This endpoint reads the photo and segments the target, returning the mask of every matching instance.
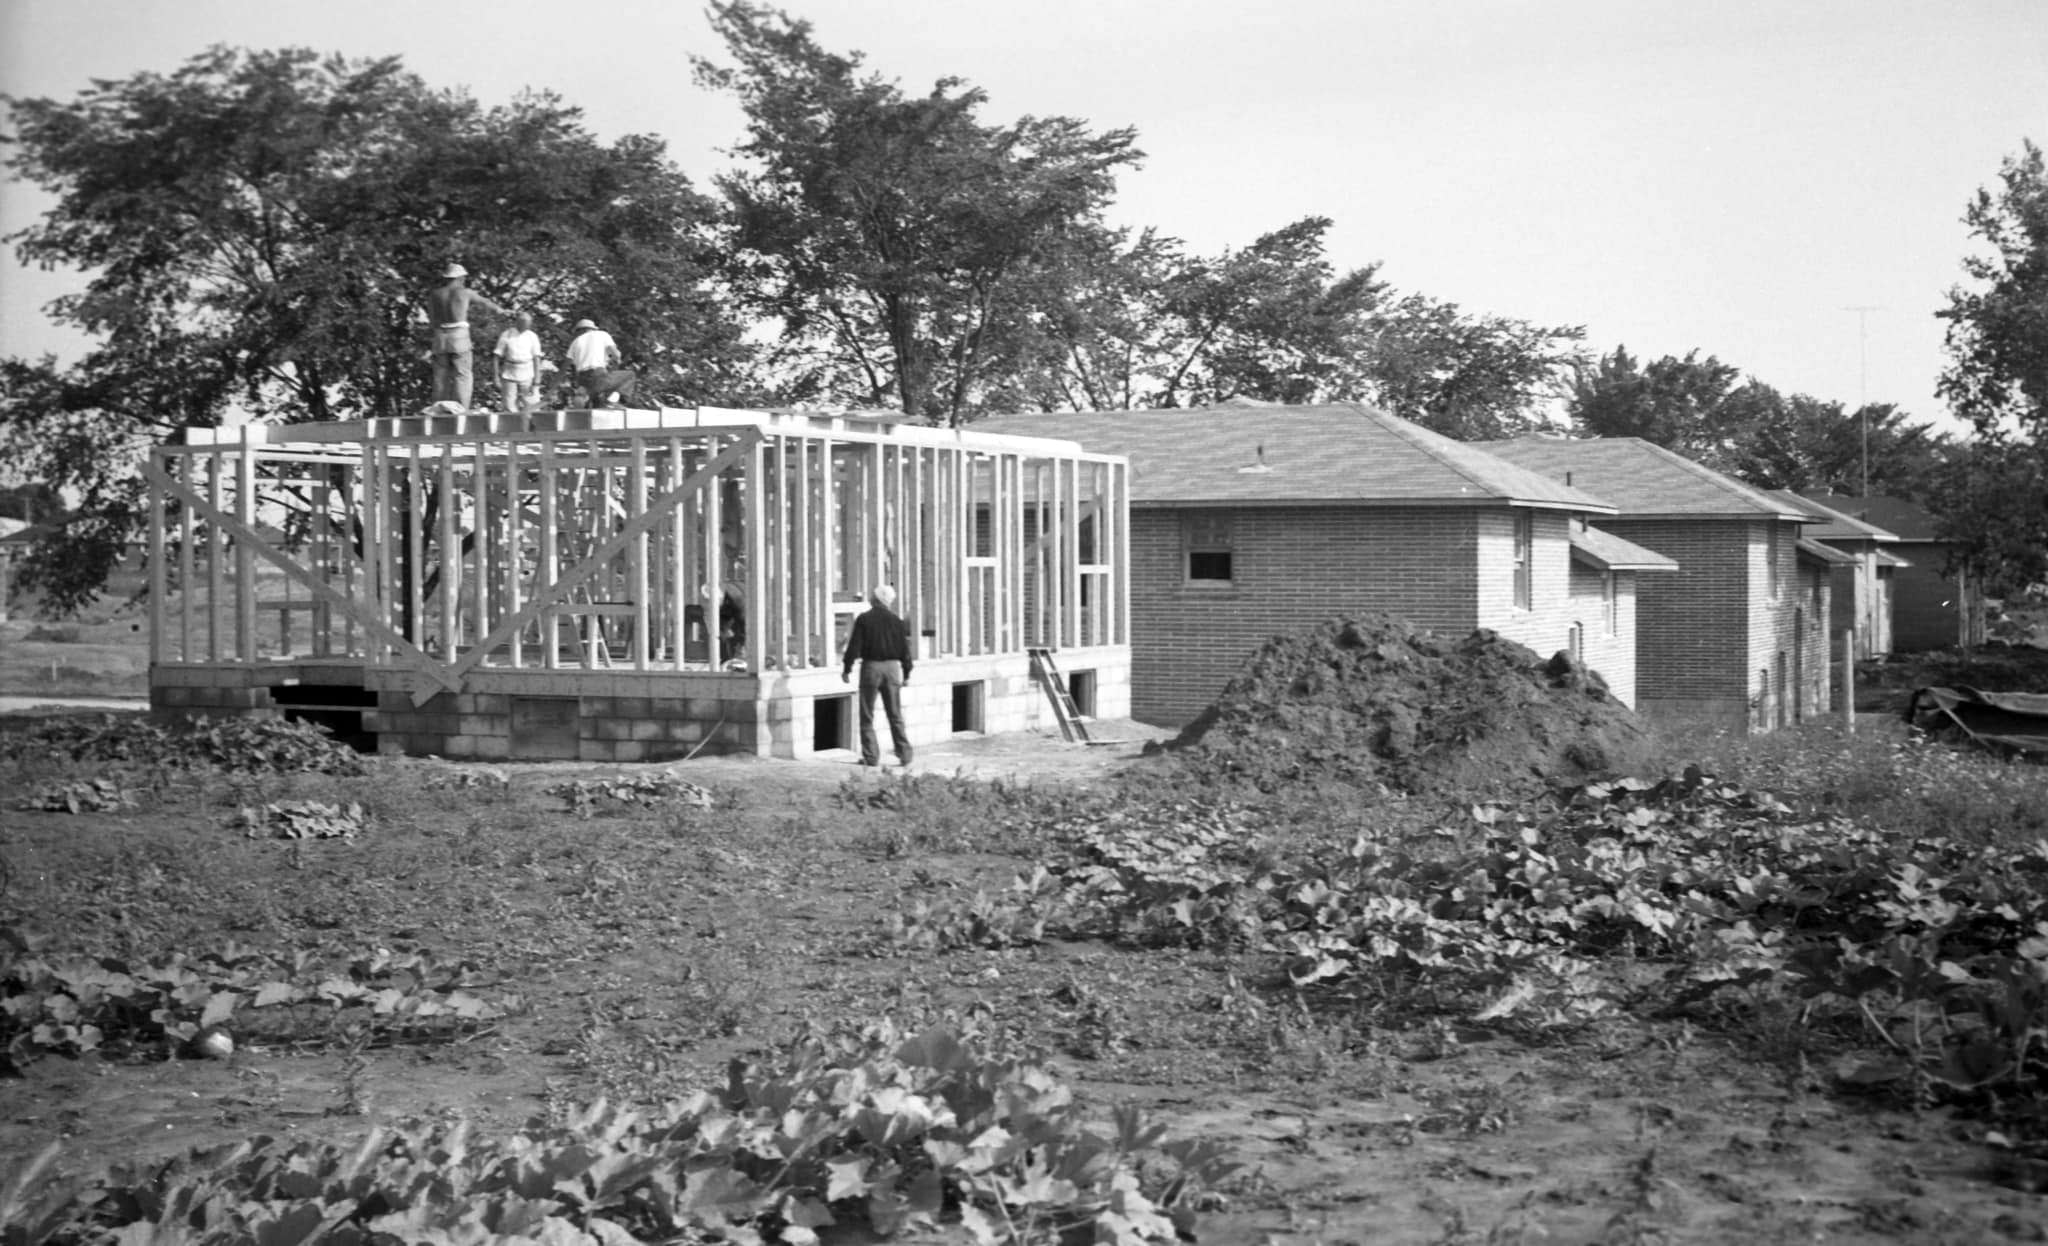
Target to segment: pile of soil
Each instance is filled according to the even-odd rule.
[[[1633,712],[1613,697],[1600,677],[1563,652],[1547,660],[1485,628],[1462,638],[1443,637],[1384,614],[1339,618],[1308,632],[1276,637],[1257,650],[1216,701],[1174,741],[1184,763],[1207,780],[1249,782],[1265,791],[1300,782],[1378,787],[1417,795],[1504,796],[1636,771],[1651,759],[1651,738]]]

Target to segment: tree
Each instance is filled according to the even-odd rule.
[[[1374,265],[1340,272],[1325,255],[1329,218],[1308,217],[1213,257],[1189,256],[1179,242],[1151,233],[1115,236],[1071,268],[1076,275],[1048,330],[1053,363],[1035,394],[1037,406],[1100,409],[1213,405],[1237,397],[1285,404],[1361,399],[1454,437],[1503,437],[1532,427],[1578,357],[1576,328],[1545,328],[1501,317],[1476,317],[1417,293],[1396,299]]]
[[[2048,168],[2039,145],[2024,140],[2020,154],[2003,160],[1996,188],[1980,188],[1965,210],[1964,222],[1988,250],[1963,258],[1963,269],[1972,284],[1953,287],[1939,317],[1946,321],[1945,345],[1949,358],[1937,388],[1955,414],[1975,427],[1976,438],[1951,456],[1932,506],[1954,544],[1953,564],[1982,578],[1995,591],[2007,591],[2040,581],[2048,569],[2048,395]]]
[[[1310,216],[1215,257],[1188,256],[1179,242],[1153,233],[1105,236],[1102,244],[1072,265],[1066,296],[1052,312],[1046,334],[1055,344],[1036,405],[1104,409],[1204,406],[1242,397],[1289,404],[1325,399],[1365,340],[1368,318],[1386,292],[1371,267],[1338,275],[1323,253],[1329,219]]]
[[[1868,404],[1856,410],[1801,394],[1781,398],[1774,389],[1752,383],[1764,400],[1726,455],[1728,473],[1763,488],[1897,496],[1925,500],[1939,487],[1939,466],[1953,448],[1951,439],[1928,424],[1912,422],[1908,414],[1889,403]]]
[[[2009,430],[2039,444],[2048,421],[2048,173],[2041,148],[2027,140],[2020,155],[2003,161],[1998,192],[1980,188],[1963,217],[1973,235],[1989,246],[1989,253],[1964,257],[1963,268],[1977,288],[1953,287],[1945,309],[1936,314],[1947,322],[1946,347],[1951,360],[1937,387],[1956,415],[1986,433]]]
[[[1592,437],[1638,437],[1717,467],[1740,422],[1730,400],[1738,386],[1739,371],[1714,357],[1700,358],[1696,350],[1681,358],[1668,356],[1643,366],[1622,346],[1574,378],[1568,412],[1576,433]]]
[[[698,82],[736,96],[747,117],[746,139],[731,151],[750,166],[717,179],[731,206],[735,283],[752,311],[776,324],[789,395],[900,409],[909,415],[952,424],[988,404],[992,386],[1036,367],[1046,341],[1038,330],[1041,311],[1059,301],[1073,249],[1094,242],[1118,172],[1141,158],[1129,129],[1096,134],[1072,117],[1033,118],[995,127],[978,120],[986,94],[949,77],[920,97],[907,96],[892,82],[860,72],[862,57],[824,52],[812,39],[810,24],[758,5],[736,0],[712,5],[712,21],[734,63],[728,67],[693,58]]]
[[[1935,486],[1929,505],[1939,521],[1941,532],[1953,542],[1946,572],[1965,571],[1992,595],[2007,595],[2048,579],[2048,478],[2042,457],[2032,446],[2014,446],[2004,437],[1986,436],[1955,447],[1934,466]]]
[[[52,303],[49,316],[84,330],[95,344],[70,368],[46,360],[0,362],[0,443],[21,458],[23,473],[81,498],[75,518],[36,548],[22,578],[62,609],[88,601],[142,516],[133,462],[143,448],[183,428],[217,425],[231,414],[271,422],[398,416],[419,410],[429,396],[418,301],[443,264],[459,258],[476,270],[474,284],[495,301],[533,310],[545,327],[599,314],[643,364],[662,364],[671,389],[702,399],[723,399],[744,386],[745,349],[713,288],[712,209],[647,136],[601,145],[583,127],[579,111],[544,93],[487,110],[461,92],[431,89],[393,58],[354,62],[298,49],[255,53],[216,47],[171,73],[99,82],[73,100],[3,98],[11,121],[9,169],[55,194],[57,203],[40,222],[10,237],[23,261],[83,270],[83,288]],[[476,332],[487,356],[492,325]]]
[[[1583,436],[1640,437],[1761,488],[1854,493],[1864,492],[1864,452],[1867,434],[1869,492],[1925,499],[1934,487],[1932,469],[1949,444],[1948,438],[1890,404],[1870,404],[1856,411],[1799,393],[1789,397],[1711,356],[1701,359],[1698,350],[1641,365],[1621,347],[1578,375],[1569,411],[1575,432]]]
[[[1579,326],[1541,326],[1511,317],[1466,314],[1455,304],[1412,293],[1371,317],[1369,338],[1336,395],[1374,401],[1396,415],[1456,439],[1477,440],[1512,437],[1548,425],[1543,407],[1564,395],[1569,377],[1584,361],[1579,345],[1585,331]]]

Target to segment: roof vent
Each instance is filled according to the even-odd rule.
[[[1262,473],[1269,472],[1273,469],[1266,463],[1265,458],[1263,444],[1259,443],[1256,448],[1256,460],[1254,464],[1242,467],[1237,470],[1241,473]]]

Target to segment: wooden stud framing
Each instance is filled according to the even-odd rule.
[[[632,664],[635,671],[647,671],[650,659],[650,618],[649,534],[644,528],[634,537],[630,547],[629,584],[630,600],[633,605],[631,646]],[[638,520],[646,511],[647,458],[645,438],[635,437],[631,444],[631,463],[627,481],[627,512],[629,520]]]
[[[310,620],[310,645],[291,641],[292,659],[410,669],[415,701],[464,684],[479,669],[570,681],[615,662],[642,678],[791,679],[837,665],[841,627],[876,585],[893,584],[920,658],[993,661],[1041,645],[1057,648],[1128,643],[1130,601],[1127,467],[1066,445],[851,419],[704,410],[389,420],[285,430],[251,425],[157,453],[150,508],[152,665],[257,663],[257,566],[289,568],[284,619]],[[304,550],[268,547],[256,529],[273,489],[288,489],[312,508]],[[745,622],[744,652],[722,644],[719,616],[731,583]]]

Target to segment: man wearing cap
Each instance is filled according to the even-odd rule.
[[[575,327],[577,334],[568,348],[568,358],[575,385],[585,392],[587,404],[592,408],[630,403],[636,396],[637,378],[631,370],[616,370],[622,356],[612,336],[587,318],[578,321]]]
[[[465,410],[469,409],[473,385],[472,344],[469,332],[468,315],[472,305],[479,305],[500,316],[510,315],[507,311],[484,296],[465,287],[467,271],[460,263],[450,263],[442,275],[442,283],[428,294],[427,304],[433,332],[431,359],[433,370],[433,401],[455,401]]]

